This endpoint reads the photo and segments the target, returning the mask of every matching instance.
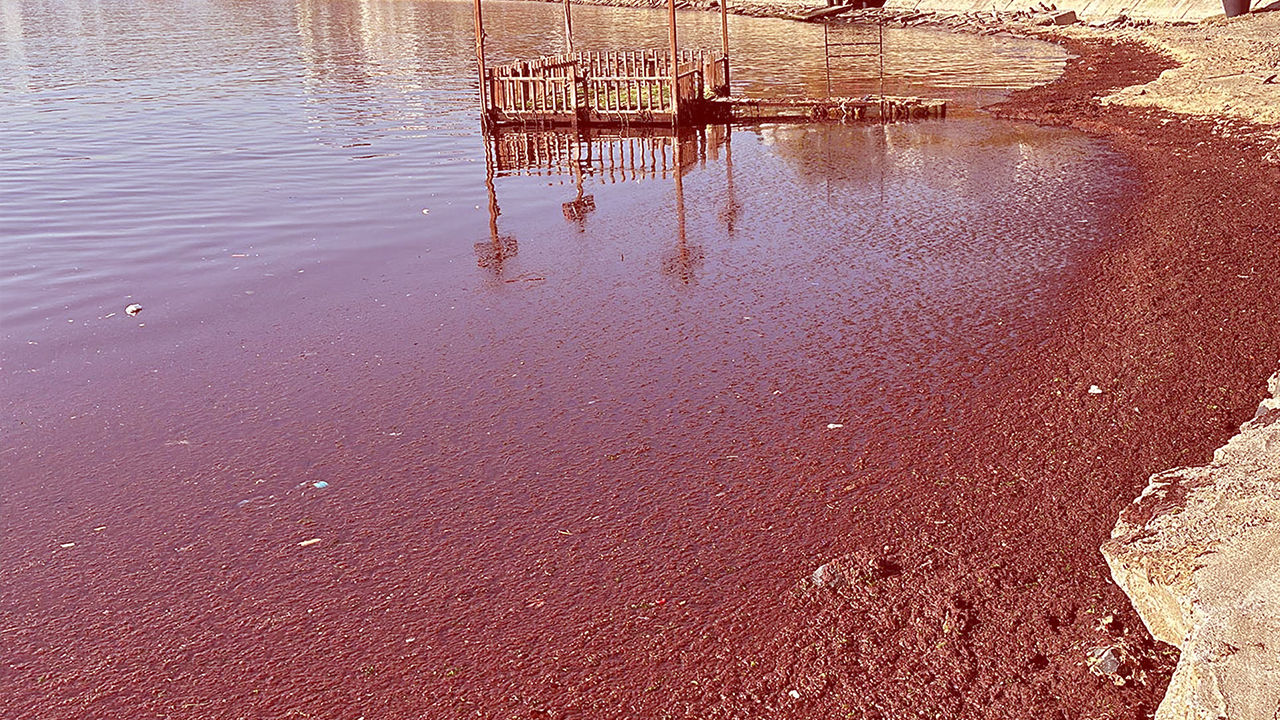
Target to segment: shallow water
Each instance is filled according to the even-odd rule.
[[[732,683],[737,657],[782,623],[774,600],[841,546],[862,495],[895,480],[893,466],[867,467],[865,449],[894,447],[941,390],[1000,381],[983,373],[989,360],[1017,350],[1045,323],[1056,283],[1101,236],[1107,199],[1125,170],[1105,147],[1075,133],[1002,123],[960,111],[950,121],[888,126],[765,126],[672,139],[599,139],[580,185],[559,159],[524,167],[477,133],[467,3],[26,2],[5,4],[0,193],[3,406],[5,675],[31,718],[150,709],[183,718],[225,714],[358,716],[529,715],[542,708],[587,716],[628,716],[645,708],[698,717],[760,709]],[[896,31],[890,48],[944,69],[893,76],[904,89],[976,101],[1053,74],[1061,53],[1036,43]],[[732,17],[736,92],[791,94],[826,92],[812,27]],[[556,29],[557,6],[495,3],[488,15],[495,59],[556,49],[561,39],[517,36],[541,18]],[[580,7],[575,22],[585,47],[649,33],[662,44],[662,14]],[[689,42],[718,43],[715,14],[684,14]],[[584,195],[595,204],[575,222],[563,205]],[[681,703],[651,689],[679,680]]]

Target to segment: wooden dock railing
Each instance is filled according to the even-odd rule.
[[[494,67],[486,72],[490,104],[496,123],[599,121],[627,123],[670,122],[673,118],[671,58],[667,52],[648,51],[581,52],[551,56]],[[721,52],[698,50],[681,50],[676,59],[678,72],[676,87],[682,114],[709,97],[728,97],[728,58]]]
[[[563,54],[492,67],[487,74],[492,105],[495,110],[509,113],[546,115],[572,118],[580,104],[579,94],[580,86],[576,56]]]

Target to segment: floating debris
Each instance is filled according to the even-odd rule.
[[[298,543],[298,547],[305,547],[309,546],[314,545],[321,542],[321,538],[313,538]]]
[[[136,316],[142,311],[143,307],[142,305],[137,303],[129,304],[125,309],[126,314],[132,316]]]
[[[1103,393],[1103,390],[1099,386],[1095,385],[1091,385],[1088,391],[1089,394],[1098,395]]]

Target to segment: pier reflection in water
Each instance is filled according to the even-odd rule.
[[[489,217],[489,240],[474,244],[478,266],[501,276],[505,261],[519,253],[518,239],[499,232],[500,209],[497,182],[502,177],[534,176],[560,179],[560,184],[574,183],[575,197],[560,204],[565,219],[585,234],[588,215],[596,210],[595,196],[585,192],[587,182],[610,184],[654,178],[672,180],[675,194],[676,246],[662,256],[662,271],[685,285],[693,281],[695,271],[706,255],[701,245],[688,243],[683,176],[696,168],[705,168],[708,160],[719,161],[723,152],[724,195],[718,217],[731,236],[741,208],[734,193],[731,128],[725,124],[675,129],[658,128],[498,129],[485,134],[486,187]]]

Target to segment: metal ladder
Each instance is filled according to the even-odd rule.
[[[832,94],[831,66],[832,60],[873,57],[877,58],[879,91],[882,119],[884,114],[884,19],[881,15],[875,23],[875,40],[839,40],[840,32],[832,33],[832,18],[823,19],[823,34],[827,92],[828,99]],[[860,29],[866,27],[861,25],[853,27]]]

